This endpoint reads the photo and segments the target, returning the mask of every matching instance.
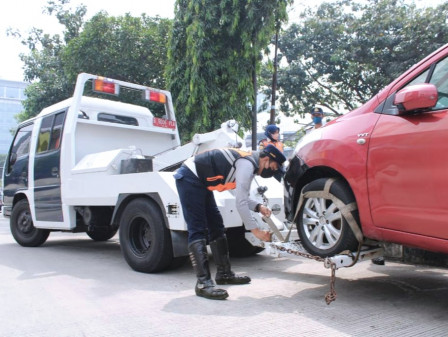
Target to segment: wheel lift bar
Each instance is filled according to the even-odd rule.
[[[285,238],[279,231],[273,220],[271,218],[263,217],[263,221],[270,226],[273,233],[271,242],[264,242],[258,239],[251,233],[246,233],[245,237],[252,245],[264,248],[266,254],[277,257],[288,255],[303,257],[316,260],[324,263],[325,268],[331,269],[330,286],[330,290],[325,296],[325,300],[328,305],[336,299],[335,282],[335,271],[342,267],[350,267],[359,262],[383,256],[383,248],[376,246],[363,245],[359,251],[354,252],[346,251],[334,256],[324,258],[309,254],[304,248],[299,240],[290,241],[289,238],[293,225],[287,226],[290,229]]]
[[[309,254],[298,240],[296,241],[281,242],[276,240],[271,242],[264,242],[259,240],[252,233],[246,233],[246,238],[252,245],[261,247],[265,249],[265,253],[270,256],[279,257],[290,255],[308,258],[318,261],[324,262],[324,268],[330,268],[333,262],[337,270],[342,267],[349,267],[354,266],[357,252],[346,252],[330,257],[323,258]],[[363,246],[360,252],[356,263],[359,262],[369,260],[383,256],[383,249],[379,247]]]

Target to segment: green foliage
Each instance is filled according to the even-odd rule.
[[[73,89],[73,84],[68,82],[64,72],[64,66],[61,56],[66,44],[78,36],[83,24],[83,19],[86,13],[86,7],[81,5],[72,12],[64,8],[69,0],[59,0],[58,2],[50,1],[45,9],[46,13],[50,15],[55,14],[59,23],[65,27],[64,38],[57,34],[52,36],[44,33],[41,29],[33,28],[28,37],[22,39],[22,44],[26,45],[30,50],[30,54],[21,54],[20,56],[25,65],[24,69],[25,81],[32,82],[26,89],[27,98],[23,103],[25,110],[17,116],[18,121],[22,121],[34,116],[40,112],[43,108],[57,102],[70,96]]]
[[[396,77],[410,67],[424,56],[447,43],[448,30],[446,19],[448,12],[448,2],[435,8],[418,9],[414,4],[407,4],[402,0],[370,0],[360,3],[348,0],[331,3],[323,3],[316,9],[309,8],[302,14],[300,23],[292,25],[280,37],[280,48],[289,65],[279,71],[278,87],[284,92],[281,109],[291,114],[307,112],[316,104],[320,104],[335,112],[341,109],[351,110],[368,99]]]
[[[166,46],[172,22],[168,19],[150,18],[144,15],[140,17],[133,17],[128,14],[122,17],[109,17],[105,12],[100,12],[85,24],[83,31],[67,45],[62,56],[65,73],[71,83],[75,81],[78,74],[82,72],[92,73],[112,78],[159,88],[165,88],[165,81],[163,76],[167,50]]]
[[[20,56],[25,65],[25,80],[33,82],[26,90],[27,98],[24,102],[25,111],[18,116],[19,122],[36,115],[45,107],[72,96],[77,75],[82,72],[91,73],[159,88],[165,88],[164,72],[167,56],[167,43],[172,22],[168,19],[152,18],[143,15],[139,17],[132,17],[127,14],[122,17],[109,17],[106,12],[97,13],[90,21],[84,22],[86,11],[85,5],[78,7],[73,11],[66,9],[69,0],[49,1],[46,10],[49,15],[55,15],[64,28],[63,39],[58,35],[51,36],[44,34],[42,30],[34,29],[28,38],[22,41],[30,48],[30,54]]]
[[[258,69],[261,58],[260,52],[268,45],[278,23],[286,20],[286,6],[289,0],[274,1],[268,0],[176,0],[175,17],[168,55],[167,79],[169,88],[173,95],[183,140],[189,140],[194,133],[211,131],[219,127],[223,121],[234,118],[244,125],[249,125],[251,118],[250,103],[253,98],[252,76]]]

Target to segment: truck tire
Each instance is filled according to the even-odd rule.
[[[243,225],[238,227],[232,227],[226,229],[226,235],[228,240],[229,254],[232,257],[248,257],[256,254],[264,250],[264,249],[260,247],[254,246],[245,238],[245,229]]]
[[[41,245],[45,243],[50,233],[50,230],[40,229],[34,227],[29,205],[28,201],[26,199],[22,199],[16,203],[13,207],[10,220],[10,226],[11,232],[16,242],[25,247],[36,247]]]
[[[101,242],[102,241],[106,241],[114,237],[118,229],[116,229],[112,227],[96,227],[91,231],[87,231],[86,233],[89,237],[95,241]]]
[[[304,198],[303,202],[296,221],[299,236],[304,247],[310,254],[322,257],[332,256],[346,250],[355,251],[358,247],[358,242],[348,223],[332,200],[325,198]],[[341,180],[337,180],[332,183],[329,193],[347,205],[353,203],[355,199],[348,185]],[[323,191],[327,178],[322,178],[311,182],[304,187],[302,192],[315,191]],[[359,224],[358,210],[352,212],[352,214]]]
[[[111,227],[111,221],[113,210],[111,207],[97,206],[95,207],[85,207],[82,213],[82,216],[84,223],[91,230],[87,230],[86,233],[89,237],[95,241],[106,241],[112,238],[116,233],[119,228]]]
[[[120,245],[123,256],[131,268],[138,272],[151,273],[159,272],[169,267],[173,259],[172,246],[170,233],[164,222],[160,209],[153,203],[149,200],[144,198],[139,198],[131,201],[126,206],[120,219],[119,232]]]

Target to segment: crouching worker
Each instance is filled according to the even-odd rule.
[[[284,156],[274,145],[268,145],[265,149],[259,152],[246,152],[234,149],[216,149],[201,153],[186,160],[174,175],[188,232],[188,246],[190,258],[197,277],[195,291],[197,296],[219,300],[227,298],[228,294],[226,290],[217,288],[210,275],[207,250],[207,235],[217,269],[215,280],[217,284],[247,284],[252,280],[247,276],[238,276],[231,269],[227,242],[223,220],[215,201],[213,191],[222,191],[236,188],[236,206],[246,228],[262,241],[271,241],[271,235],[268,231],[264,231],[257,228],[257,224],[250,211],[259,212],[265,216],[271,216],[271,210],[249,198],[250,185],[255,175],[267,178],[275,175],[278,180],[279,173],[283,172],[282,165],[285,160]]]

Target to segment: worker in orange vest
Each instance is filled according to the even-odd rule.
[[[284,148],[284,144],[279,140],[280,134],[280,128],[275,125],[271,124],[266,127],[265,131],[266,139],[262,139],[259,143],[259,149],[261,150],[265,148],[269,145],[273,145],[283,153]]]
[[[250,277],[236,275],[231,269],[228,246],[223,219],[214,198],[214,191],[220,191],[235,190],[235,206],[242,219],[245,229],[251,231],[254,236],[263,241],[271,241],[271,234],[267,231],[258,228],[258,224],[251,212],[258,212],[267,217],[271,216],[271,211],[268,207],[249,197],[251,183],[256,175],[266,178],[274,177],[280,181],[284,172],[283,167],[286,157],[275,147],[270,145],[261,151],[248,152],[235,149],[215,149],[200,153],[186,160],[178,170],[174,176],[188,232],[188,248],[191,261],[197,277],[195,292],[197,296],[217,300],[225,300],[228,296],[227,290],[216,287],[211,277],[207,249],[207,242],[209,243],[217,269],[215,280],[218,285],[228,284],[235,285],[247,284],[251,281]]]

